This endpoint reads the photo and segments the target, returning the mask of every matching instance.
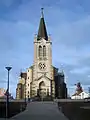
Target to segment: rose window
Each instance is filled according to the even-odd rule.
[[[44,70],[46,67],[45,63],[39,63],[39,68],[42,70]]]

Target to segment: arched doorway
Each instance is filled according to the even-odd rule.
[[[39,83],[39,96],[43,99],[46,95],[46,89],[44,81],[43,81]]]

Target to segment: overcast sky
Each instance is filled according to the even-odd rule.
[[[37,34],[41,13],[40,9],[44,6],[44,13],[48,34],[50,34],[52,39],[52,57],[53,65],[59,68],[60,70],[63,69],[65,73],[66,77],[66,81],[68,85],[69,89],[69,93],[71,94],[75,92],[75,88],[74,84],[78,82],[79,81],[81,82],[85,91],[87,91],[89,86],[90,86],[90,1],[88,0],[56,0],[44,0],[0,0],[0,85],[1,89],[2,87],[6,88],[7,76],[7,71],[5,70],[5,66],[12,66],[12,70],[10,72],[10,89],[11,93],[15,96],[17,81],[18,83],[18,78],[21,70],[24,71],[33,64],[33,47],[34,35]]]

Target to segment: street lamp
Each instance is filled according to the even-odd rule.
[[[10,117],[9,116],[9,71],[13,68],[11,67],[5,67],[8,71],[8,76],[7,89],[6,94],[7,98],[6,103],[6,118]]]
[[[26,77],[25,79],[25,108],[26,106]]]

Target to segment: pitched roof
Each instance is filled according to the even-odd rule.
[[[39,80],[44,77],[48,79],[48,80],[52,80],[45,75],[43,75],[41,76],[36,80]]]
[[[20,76],[21,78],[25,78],[26,80],[27,76],[27,73],[23,73],[21,72]]]
[[[0,98],[2,95],[3,97],[6,91],[4,88],[0,88]]]
[[[76,93],[71,96],[73,96],[80,95],[78,94],[82,93],[82,91],[78,92],[76,92]]]
[[[44,38],[46,40],[48,40],[48,37],[45,23],[44,18],[43,11],[43,7],[42,9],[42,15],[40,21],[38,33],[37,38],[37,40],[41,40],[39,39]]]

